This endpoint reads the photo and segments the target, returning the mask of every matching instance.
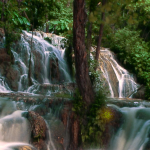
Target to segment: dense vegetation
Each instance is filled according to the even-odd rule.
[[[86,15],[83,15],[82,26],[85,31],[82,42],[87,44],[82,48],[86,48],[88,56],[87,58],[89,63],[88,66],[85,59],[85,65],[91,73],[89,78],[91,83],[88,85],[92,85],[93,91],[91,95],[94,93],[92,101],[86,99],[86,94],[82,88],[79,88],[80,92],[77,92],[74,99],[74,110],[80,118],[82,124],[84,121],[86,125],[82,126],[82,142],[86,144],[95,136],[94,133],[98,130],[95,140],[102,136],[104,118],[101,118],[99,114],[101,113],[99,109],[104,105],[105,94],[101,86],[97,87],[100,83],[96,84],[98,76],[96,69],[96,61],[91,61],[89,57],[91,46],[97,46],[95,58],[97,60],[101,46],[108,47],[117,54],[122,63],[137,75],[139,82],[145,85],[147,90],[146,95],[147,99],[150,99],[150,42],[149,44],[150,36],[150,26],[149,22],[150,16],[150,0],[93,0],[86,0],[85,4]],[[72,47],[77,45],[75,37],[73,42],[73,20],[75,21],[75,17],[73,18],[73,1],[71,0],[38,0],[34,1],[30,0],[2,0],[0,3],[0,28],[4,28],[6,39],[6,47],[8,54],[12,55],[10,49],[12,43],[19,37],[16,33],[20,33],[23,30],[33,30],[35,29],[42,30],[64,36],[68,39],[67,44],[68,48],[66,53],[67,57],[71,58],[72,54]],[[72,59],[68,59],[72,63],[73,63]],[[86,115],[87,119],[83,120]],[[89,124],[86,124],[88,120]]]

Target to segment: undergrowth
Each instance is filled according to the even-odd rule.
[[[96,64],[97,66],[97,64],[94,60],[90,60],[90,76],[93,87],[95,91],[95,100],[88,108],[82,97],[80,94],[79,89],[76,89],[75,92],[73,99],[73,109],[72,109],[80,120],[82,146],[85,148],[98,148],[103,147],[103,137],[105,130],[105,126],[108,121],[111,120],[111,113],[106,108],[106,104],[105,99],[106,101],[106,95],[109,93],[103,87],[103,83],[101,79],[100,81],[100,71],[96,71],[93,69]]]

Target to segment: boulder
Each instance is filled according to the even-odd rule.
[[[137,92],[132,95],[132,98],[143,99],[145,99],[145,93],[146,89],[143,85],[142,88],[140,88]]]
[[[45,121],[39,114],[32,111],[29,111],[28,115],[28,119],[31,125],[31,144],[35,146],[38,150],[47,150],[47,144],[45,138],[46,140],[46,133],[47,127]]]

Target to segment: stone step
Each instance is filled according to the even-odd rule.
[[[50,95],[53,93],[64,93],[69,94],[73,93],[76,87],[76,84],[74,83],[67,83],[65,84],[45,84],[39,85],[39,87],[37,91],[36,90],[35,94],[41,94],[46,95],[49,91]]]

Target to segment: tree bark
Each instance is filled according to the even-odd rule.
[[[92,40],[91,36],[92,38],[92,23],[90,21],[88,25],[87,38],[87,52],[88,56],[87,56],[89,61],[90,58],[90,54],[91,48]]]
[[[31,64],[32,66],[31,62],[32,56],[33,42],[33,31],[34,25],[32,25],[32,31],[31,44],[31,49],[29,59],[29,66],[28,79],[28,84],[30,87],[33,83],[32,82],[31,76],[32,76],[31,68],[32,70],[31,66],[32,68]]]
[[[73,25],[73,38],[74,48],[75,58],[76,76],[76,81],[80,92],[83,99],[86,103],[87,107],[88,106],[94,101],[94,93],[90,79],[89,74],[88,64],[87,59],[87,54],[85,44],[85,22],[86,16],[84,4],[85,6],[85,4],[84,0],[74,0],[74,4],[73,19],[74,20]]]
[[[95,58],[98,62],[100,51],[100,49],[102,38],[103,33],[104,23],[103,23],[105,19],[105,12],[102,12],[102,18],[101,16],[102,20],[102,23],[100,25],[99,36],[96,50],[96,54]],[[103,0],[102,2],[102,6],[104,6],[105,5],[107,0]]]
[[[46,33],[49,33],[49,28],[48,17],[48,13],[46,16]]]
[[[4,21],[4,3],[3,3],[1,16],[1,21]]]

